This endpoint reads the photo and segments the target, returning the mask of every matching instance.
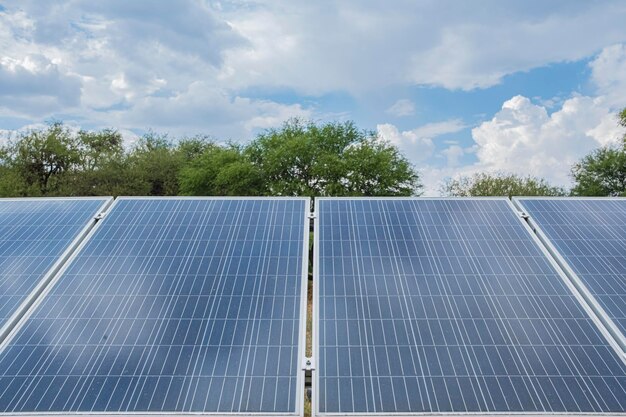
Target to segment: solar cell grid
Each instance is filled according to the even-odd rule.
[[[119,199],[66,270],[0,355],[0,404],[3,412],[166,412],[298,414],[301,401],[299,358],[301,346],[302,282],[306,266],[304,247],[308,199],[126,199]]]
[[[572,198],[562,199],[516,198],[520,207],[530,215],[533,223],[539,226],[539,231],[556,250],[557,255],[561,256],[575,277],[580,280],[591,295],[600,305],[626,341],[626,328],[626,199],[612,198]]]
[[[315,408],[318,414],[350,413],[369,414],[470,412],[567,413],[626,412],[626,366],[601,330],[559,274],[505,199],[319,199],[316,203],[317,214],[315,324],[317,370]]]
[[[0,199],[0,329],[8,327],[10,319],[18,312],[20,306],[44,279],[76,238],[84,232],[86,227],[111,199],[107,198],[83,198],[79,199],[65,198],[32,198],[28,199]]]

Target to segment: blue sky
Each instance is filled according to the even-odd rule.
[[[570,165],[595,147],[615,143],[623,133],[616,122],[616,112],[626,106],[626,1],[524,1],[479,0],[470,2],[438,0],[354,1],[146,1],[0,1],[0,134],[5,138],[56,118],[75,128],[98,129],[111,126],[120,130],[129,142],[149,129],[176,137],[199,134],[245,142],[264,129],[278,126],[292,116],[322,121],[351,120],[398,146],[420,171],[428,195],[437,195],[443,180],[480,171],[501,171],[545,177],[553,183],[568,186]]]

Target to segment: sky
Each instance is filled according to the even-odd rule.
[[[201,134],[244,143],[260,132],[296,117],[322,122],[353,120],[360,128],[377,132],[381,139],[396,144],[421,174],[425,195],[438,195],[445,180],[484,171],[540,176],[559,186],[571,186],[570,167],[596,147],[617,143],[625,131],[617,123],[617,112],[626,106],[626,1],[531,0],[527,1],[482,0],[302,1],[106,0],[12,1],[0,0],[0,136],[2,140],[57,119],[76,129],[116,128],[129,143],[150,130],[176,138]]]

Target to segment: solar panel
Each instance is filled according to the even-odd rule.
[[[108,197],[96,198],[41,198],[19,199],[0,199],[0,342],[13,324],[34,296],[37,289],[41,289],[73,245],[95,222],[94,218],[112,199]]]
[[[522,210],[529,214],[540,235],[581,290],[595,306],[601,306],[602,313],[611,320],[610,326],[616,328],[616,333],[626,347],[626,199],[590,198],[516,198],[515,200]]]
[[[308,199],[200,198],[119,198],[72,260],[0,353],[0,411],[9,413],[82,412],[132,413],[231,413],[293,415],[302,407],[303,379],[299,359],[303,353],[305,285],[307,263],[305,247],[308,242]]]
[[[334,414],[501,413],[624,413],[626,409],[626,366],[615,343],[565,277],[561,276],[527,225],[518,217],[508,199],[354,199],[316,199],[315,307],[315,356],[317,361],[313,408],[316,414]]]

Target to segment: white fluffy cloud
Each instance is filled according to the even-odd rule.
[[[19,59],[0,56],[0,97],[7,114],[17,114],[26,112],[39,115],[48,113],[55,110],[71,108],[79,105],[81,92],[79,78],[74,75],[62,73],[57,65],[44,56],[35,54],[23,56]]]
[[[153,127],[173,132],[198,130],[217,135],[236,137],[248,135],[255,129],[273,126],[292,116],[316,116],[314,99],[308,106],[281,103],[251,95],[250,91],[271,91],[276,88],[314,96],[345,91],[357,101],[367,93],[411,85],[441,86],[451,89],[485,88],[500,82],[505,75],[557,62],[576,60],[592,55],[606,45],[626,40],[626,10],[620,0],[597,3],[545,2],[502,3],[498,0],[481,0],[481,4],[435,0],[422,0],[389,4],[365,1],[333,2],[327,0],[282,2],[272,0],[230,1],[183,0],[177,2],[67,0],[49,3],[35,0],[7,0],[0,11],[0,113],[34,122],[60,115],[94,126],[112,125],[127,130]],[[592,67],[595,81],[608,107],[618,104],[626,92],[615,87],[614,73],[626,74],[623,45],[605,49]],[[438,135],[437,124],[401,133],[388,126],[385,133],[401,144],[417,159],[433,153],[432,138]],[[413,103],[401,99],[387,110],[390,115],[405,117],[415,113]],[[589,130],[591,137],[606,137],[611,127],[608,119]],[[461,151],[450,147],[444,155],[451,164],[457,162]]]
[[[571,185],[570,171],[573,164],[596,148],[617,143],[626,134],[626,130],[618,124],[617,111],[626,106],[626,45],[619,44],[604,48],[590,63],[591,81],[596,90],[593,96],[573,95],[557,106],[557,100],[537,103],[524,96],[518,95],[504,102],[500,110],[489,120],[483,122],[472,129],[473,145],[465,149],[454,143],[435,155],[447,160],[446,166],[430,164],[420,166],[426,195],[438,195],[442,184],[448,178],[482,171],[493,172],[500,171],[542,177],[557,185],[567,186]],[[441,125],[427,125],[408,132],[415,137],[434,137],[433,133],[447,130]],[[477,162],[460,167],[460,158],[468,153],[475,154]],[[412,155],[411,141],[396,141],[408,155]],[[462,126],[461,121],[456,121],[457,126]],[[424,145],[418,144],[417,149],[421,149]],[[424,159],[414,159],[416,163]]]
[[[297,105],[284,105],[268,100],[246,98],[219,80],[225,50],[247,45],[247,40],[235,31],[212,6],[204,2],[191,0],[176,2],[126,1],[118,0],[103,2],[69,0],[64,2],[10,1],[0,12],[0,113],[28,120],[45,120],[59,113],[66,118],[81,120],[92,126],[114,126],[122,130],[154,128],[173,133],[185,132],[190,134],[202,132],[239,139],[249,137],[252,130],[280,123],[291,116],[309,116],[309,111]]]
[[[475,2],[458,2],[435,0],[396,2],[390,8],[388,4],[364,1],[332,2],[323,0],[314,2],[282,2],[266,1],[252,2],[248,9],[234,8],[224,14],[236,31],[250,42],[247,46],[230,50],[225,53],[224,79],[239,85],[262,84],[288,87],[312,94],[340,89],[355,93],[407,82],[422,85],[435,85],[453,89],[485,88],[499,83],[505,75],[555,62],[577,60],[591,55],[606,45],[623,41],[626,37],[626,10],[618,0],[599,3],[571,2],[504,2],[497,0],[482,0],[478,6]]]
[[[567,186],[571,184],[570,167],[582,157],[598,147],[617,143],[626,132],[618,123],[616,111],[626,105],[626,48],[623,44],[605,48],[590,64],[592,72],[591,80],[595,83],[597,96],[575,96],[564,101],[559,109],[550,114],[544,105],[535,104],[525,97],[519,95],[503,103],[501,110],[489,120],[472,129],[478,163],[464,168],[465,172],[478,171],[503,171],[542,177],[556,184]]]
[[[435,145],[433,139],[444,134],[453,133],[460,131],[466,127],[459,119],[452,119],[444,122],[430,123],[408,131],[404,131],[400,132],[397,127],[391,124],[381,124],[377,125],[377,131],[379,136],[383,139],[397,146],[411,162],[416,163],[423,162],[432,156],[435,149]],[[457,157],[452,156],[453,160]]]
[[[420,126],[412,130],[412,131],[416,136],[421,137],[434,138],[446,134],[459,132],[460,131],[467,127],[461,119],[452,119],[441,122],[430,123]]]
[[[490,120],[473,129],[472,135],[477,145],[478,164],[482,169],[490,171],[505,171],[542,177],[561,185],[569,185],[569,173],[571,166],[583,156],[598,147],[612,142],[618,139],[621,133],[615,116],[605,104],[603,97],[576,97],[566,100],[561,109],[549,115],[544,107],[534,104],[526,97],[516,96],[504,103],[501,110]]]
[[[413,131],[404,131],[400,132],[397,127],[391,124],[379,124],[377,127],[377,134],[383,139],[398,147],[410,161],[414,163],[424,161],[432,156],[435,146],[431,138],[429,137],[420,136]]]
[[[0,12],[0,111],[40,121],[58,112],[89,122],[113,117],[104,113],[137,107],[125,120],[119,112],[115,116],[124,127],[143,128],[163,124],[158,111],[153,118],[136,116],[151,102],[158,102],[173,114],[192,111],[197,119],[208,116],[204,106],[192,108],[196,96],[187,92],[199,81],[233,102],[246,98],[246,92],[255,88],[287,88],[298,94],[320,95],[340,91],[357,95],[389,86],[435,85],[453,89],[483,88],[499,83],[505,75],[555,62],[582,59],[606,45],[626,39],[626,10],[620,0],[599,3],[541,2],[502,3],[498,0],[482,0],[480,7],[473,3],[426,0],[394,3],[394,7],[374,2],[317,2],[235,1],[216,2],[197,0],[166,2],[114,0],[109,1],[69,0],[54,2],[8,0]],[[258,104],[258,113],[241,112],[247,119],[231,120],[232,130],[244,130],[256,124],[264,125],[278,116],[267,116],[267,106],[277,108],[271,114],[293,114],[294,106],[263,102]],[[409,102],[402,101],[391,107],[389,115],[408,116],[414,111]],[[14,66],[30,59],[43,63],[37,71]],[[223,122],[219,119],[205,118],[203,129]],[[598,84],[602,82],[602,63],[598,60]],[[171,127],[176,129],[179,123],[170,116]]]
[[[465,154],[465,150],[461,146],[457,145],[452,145],[445,149],[441,152],[447,159],[447,167],[457,167],[460,163],[460,158]]]
[[[397,101],[385,111],[387,113],[397,117],[401,117],[413,115],[415,111],[415,107],[414,103],[410,100],[406,99],[401,99]]]
[[[607,102],[606,105],[622,107],[626,101],[626,44],[616,44],[603,49],[601,53],[591,62],[590,66],[592,70],[592,80],[598,88],[599,94],[603,96]]]

